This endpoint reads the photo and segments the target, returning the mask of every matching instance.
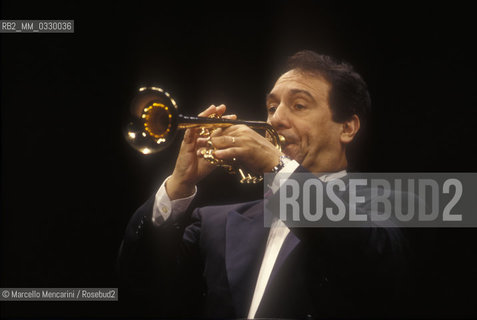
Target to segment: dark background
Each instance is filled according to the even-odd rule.
[[[219,3],[188,1],[90,1],[1,1],[1,19],[75,19],[75,34],[1,34],[1,278],[0,287],[117,287],[115,259],[128,220],[136,208],[148,198],[171,171],[179,143],[162,153],[147,158],[138,154],[122,139],[123,114],[140,83],[153,81],[167,89],[178,103],[182,113],[193,115],[209,105],[224,103],[242,119],[264,120],[264,96],[270,89],[286,56],[305,48],[336,56],[351,62],[367,81],[373,101],[373,114],[366,147],[368,161],[360,165],[360,170],[390,172],[475,172],[476,168],[477,68],[474,48],[476,25],[472,5],[465,2],[448,4],[400,2],[380,4],[328,1],[235,1]],[[476,316],[476,232],[471,229],[412,230],[415,253],[411,262],[417,288],[409,298],[414,306],[410,313],[411,318],[451,318]],[[123,301],[117,302],[1,303],[2,317],[101,317],[142,316],[141,311],[132,309]],[[197,204],[221,203],[258,198],[262,186],[241,187],[235,178],[218,171],[201,183]]]

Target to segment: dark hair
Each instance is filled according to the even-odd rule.
[[[354,114],[358,115],[361,121],[365,120],[371,108],[371,101],[367,86],[362,78],[354,69],[351,65],[345,62],[337,60],[329,56],[320,54],[309,50],[304,50],[296,53],[288,59],[287,71],[294,69],[301,71],[320,75],[332,85],[329,94],[329,103],[332,113],[333,120],[337,122],[343,122],[350,119]]]

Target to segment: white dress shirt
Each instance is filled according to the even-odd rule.
[[[275,218],[271,225],[264,255],[255,288],[251,304],[247,319],[254,319],[262,298],[272,270],[281,248],[290,230],[282,221]],[[165,186],[167,178],[156,193],[153,209],[152,221],[154,225],[158,226],[168,219],[172,217],[173,219],[182,214],[184,214],[196,194],[197,187],[192,195],[186,198],[171,201],[167,194]],[[299,165],[295,160],[285,160],[285,165],[279,172],[277,176],[281,179],[275,179],[270,187],[274,193],[280,188],[280,182],[285,181],[287,177],[293,173]],[[340,178],[346,175],[346,170],[320,176],[319,179],[325,182]]]

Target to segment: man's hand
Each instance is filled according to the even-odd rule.
[[[175,168],[171,176],[167,181],[166,186],[166,190],[169,197],[172,200],[183,198],[192,195],[195,189],[195,185],[202,179],[212,172],[216,167],[212,165],[205,159],[198,157],[197,152],[197,139],[199,136],[200,129],[186,129],[179,153],[177,158]],[[207,117],[212,114],[222,115],[226,109],[225,105],[216,106],[212,105],[197,116],[202,117]],[[227,119],[236,119],[235,115],[222,116]]]
[[[225,129],[215,131],[211,139],[213,144],[216,148],[215,155],[216,158],[238,163],[246,169],[255,174],[262,174],[265,172],[269,172],[279,163],[282,153],[267,139],[252,129],[245,125],[234,125]],[[199,147],[206,147],[206,139],[200,138],[198,142]]]

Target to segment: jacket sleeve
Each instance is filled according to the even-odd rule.
[[[154,200],[154,195],[136,211],[128,223],[118,256],[118,272],[123,293],[122,297],[134,304],[154,310],[151,315],[157,316],[198,315],[202,294],[202,279],[200,270],[202,270],[199,248],[201,222],[198,210],[184,216],[177,220],[169,219],[158,227],[152,224],[152,216]],[[131,307],[137,309],[136,305]]]

